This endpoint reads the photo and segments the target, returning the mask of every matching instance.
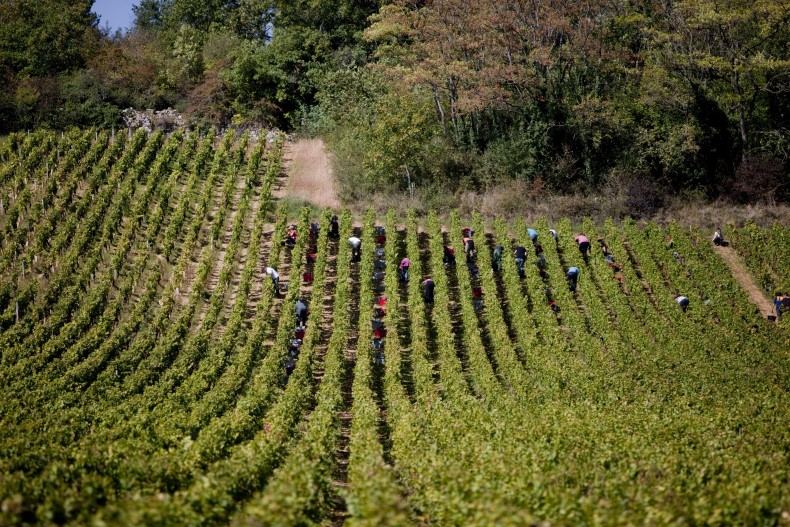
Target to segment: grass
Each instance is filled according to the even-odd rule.
[[[281,199],[281,203],[287,204],[287,218],[290,220],[296,221],[299,217],[303,208],[307,207],[310,211],[310,216],[313,217],[320,216],[323,209],[308,200],[292,196],[286,196]]]
[[[469,217],[474,210],[480,212],[486,220],[502,219],[508,222],[520,217],[529,223],[543,217],[550,223],[555,223],[564,218],[569,219],[573,225],[580,225],[586,216],[599,224],[609,217],[617,221],[629,217],[644,221],[653,220],[663,226],[673,220],[684,226],[694,225],[704,229],[712,229],[730,224],[740,227],[748,220],[765,228],[776,222],[790,226],[790,204],[768,204],[737,205],[724,201],[710,201],[697,196],[675,197],[665,197],[663,206],[655,210],[646,211],[628,203],[625,195],[612,191],[591,195],[553,195],[546,192],[536,196],[528,186],[516,182],[491,189],[483,193],[463,192],[437,199],[435,191],[426,196],[416,193],[412,198],[406,193],[378,193],[354,202],[344,204],[357,214],[369,207],[376,209],[378,216],[383,216],[391,206],[404,216],[408,210],[413,209],[423,216],[434,210],[444,217],[454,210],[464,217]]]

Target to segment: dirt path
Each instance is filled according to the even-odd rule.
[[[327,151],[322,139],[305,139],[294,142],[288,142],[284,147],[284,166],[288,180],[281,194],[296,197],[311,202],[320,207],[329,207],[337,209],[340,205],[337,194],[337,189]]]
[[[714,246],[714,250],[719,254],[729,267],[733,276],[748,294],[751,300],[760,310],[761,314],[765,317],[774,314],[773,305],[765,296],[745,267],[740,257],[732,248],[728,247]]]

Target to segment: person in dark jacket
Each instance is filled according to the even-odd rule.
[[[466,255],[467,262],[472,261],[476,254],[476,249],[474,241],[471,237],[464,237],[463,240],[464,247],[464,251]]]
[[[590,243],[588,238],[584,234],[580,234],[575,237],[576,241],[584,259],[586,260],[588,251],[590,247]]]
[[[424,287],[423,296],[425,303],[433,303],[434,299],[434,294],[435,284],[433,280],[429,278],[427,278],[420,284]]]
[[[306,325],[308,316],[308,309],[303,299],[299,299],[295,304],[295,313],[297,321],[297,325],[302,326]]]
[[[526,248],[520,245],[515,248],[514,252],[515,262],[517,266],[519,275],[522,279],[524,276],[524,265],[526,258]]]
[[[338,217],[334,214],[331,218],[329,227],[328,236],[333,239],[339,238],[339,224]]]
[[[443,263],[446,265],[455,265],[455,252],[452,246],[444,246],[443,259]]]

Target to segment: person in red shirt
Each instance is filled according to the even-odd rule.
[[[450,265],[455,264],[455,252],[452,246],[444,246],[443,263],[446,265]]]
[[[288,230],[286,234],[286,238],[285,242],[288,246],[293,247],[295,246],[297,237],[297,233],[296,226],[292,225]]]

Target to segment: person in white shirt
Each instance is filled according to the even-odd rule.
[[[355,236],[353,236],[348,239],[352,252],[352,261],[359,261],[361,258],[361,245],[362,241]]]
[[[684,312],[686,311],[688,307],[690,302],[688,298],[685,296],[680,295],[675,298],[675,300],[683,310]]]
[[[726,245],[725,244],[722,232],[720,228],[718,228],[715,232],[712,238],[713,245],[720,246]]]
[[[279,275],[275,269],[267,266],[265,273],[271,278],[273,284],[275,295],[278,296],[280,295],[279,286]]]

